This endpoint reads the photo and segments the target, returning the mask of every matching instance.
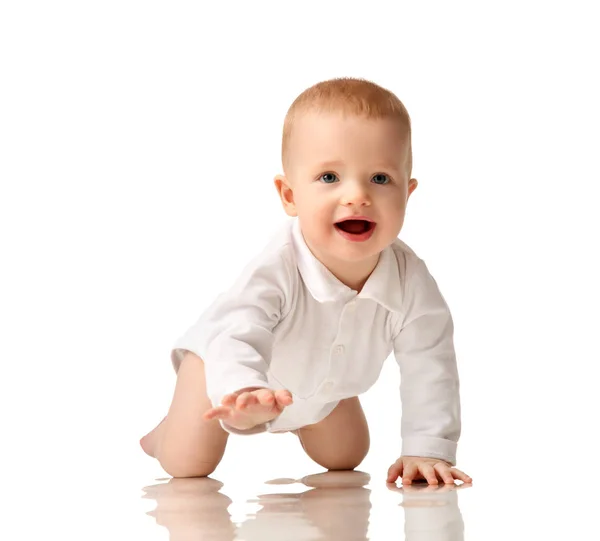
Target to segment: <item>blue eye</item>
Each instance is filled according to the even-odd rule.
[[[337,178],[335,174],[331,173],[326,173],[320,176],[319,179],[324,179],[324,177],[329,177],[329,180],[323,180],[323,182],[327,184],[331,184],[334,183],[336,178]],[[333,177],[333,179],[330,178]]]
[[[390,181],[389,177],[386,176],[388,175],[382,174],[378,174],[373,177],[374,182],[381,185],[389,183]],[[381,182],[377,180],[379,177],[380,181],[383,176],[383,181]]]

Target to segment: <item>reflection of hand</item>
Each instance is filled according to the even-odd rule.
[[[403,501],[400,505],[403,507],[440,507],[448,505],[451,503],[457,505],[456,494],[450,494],[462,489],[471,488],[472,484],[449,485],[451,484],[435,485],[429,485],[425,483],[414,484],[399,487],[394,484],[388,484],[388,489],[394,492],[398,492],[403,494]]]
[[[403,485],[408,485],[414,480],[424,480],[433,485],[437,485],[439,481],[450,484],[454,484],[454,479],[460,480],[466,483],[471,483],[472,479],[462,471],[452,466],[447,462],[439,459],[425,457],[407,456],[402,456],[388,469],[387,483],[395,482],[401,476]]]
[[[390,491],[402,493],[410,497],[410,495],[438,494],[443,494],[463,489],[472,487],[472,483],[463,483],[458,485],[454,484],[429,485],[429,484],[423,482],[404,486],[398,486],[394,484],[388,484],[387,486]]]
[[[399,487],[388,483],[388,490],[403,493],[403,500],[400,505],[404,510],[404,528],[406,541],[464,541],[464,523],[458,505],[457,491],[473,486],[469,484],[452,485],[446,484],[437,486],[428,484],[410,485]]]
[[[211,478],[171,478],[169,482],[150,486],[144,488],[144,499],[152,499],[156,501],[156,508],[146,514],[155,518],[157,524],[168,529],[171,541],[185,541],[192,538],[199,541],[203,539],[218,539],[224,541],[233,541],[235,537],[235,526],[231,521],[228,509],[233,500],[218,491],[224,486],[221,482]]]
[[[284,408],[293,402],[291,393],[286,390],[274,390],[263,388],[247,388],[224,396],[221,401],[221,405],[210,409],[204,413],[203,418],[207,420],[218,419],[235,429],[246,430],[269,421],[280,415]]]

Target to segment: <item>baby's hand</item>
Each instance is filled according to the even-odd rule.
[[[441,478],[442,483],[454,484],[454,479],[462,480],[465,483],[472,483],[472,479],[466,474],[449,463],[443,460],[424,457],[412,456],[401,456],[388,470],[387,483],[394,483],[402,475],[402,485],[410,485],[414,480],[418,482],[424,481],[431,485],[437,485]]]
[[[246,430],[269,421],[280,415],[284,408],[293,402],[291,393],[286,390],[274,390],[262,388],[247,388],[224,396],[221,402],[222,405],[210,409],[203,414],[204,420],[218,419],[235,429]]]

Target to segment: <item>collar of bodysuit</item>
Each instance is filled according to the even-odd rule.
[[[297,258],[298,269],[307,288],[313,297],[319,302],[349,301],[355,298],[359,299],[363,298],[375,301],[390,311],[401,312],[402,308],[401,281],[399,266],[392,246],[386,247],[381,253],[376,266],[359,294],[344,284],[322,263],[313,255],[306,243],[297,218],[295,218],[292,227],[292,236]]]

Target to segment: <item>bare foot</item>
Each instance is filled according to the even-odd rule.
[[[159,435],[162,430],[162,426],[166,417],[153,429],[153,430],[141,438],[140,444],[145,453],[150,456],[154,458],[155,456],[156,443],[158,439]]]
[[[252,389],[244,389],[237,392],[224,396],[221,405],[211,409],[204,413],[203,418],[206,420],[219,419],[235,429],[246,430],[269,421],[280,415],[284,408],[292,403],[292,394],[288,390]]]

